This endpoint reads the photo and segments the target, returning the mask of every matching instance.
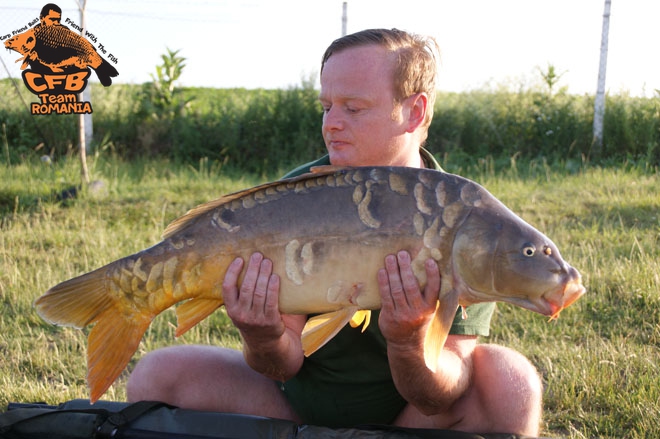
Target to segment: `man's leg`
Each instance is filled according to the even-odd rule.
[[[151,400],[165,402],[178,407],[199,410],[258,415],[300,422],[275,382],[252,370],[243,359],[242,352],[230,349],[208,346],[182,345],[156,350],[146,355],[136,366],[127,383],[128,401]]]
[[[471,385],[463,397],[458,400],[449,412],[426,417],[409,404],[395,421],[396,425],[407,427],[451,429],[476,433],[514,433],[532,436],[538,436],[542,410],[542,383],[534,366],[521,354],[511,349],[491,344],[478,344],[473,351],[473,373]]]

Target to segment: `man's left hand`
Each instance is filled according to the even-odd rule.
[[[412,268],[410,253],[401,251],[394,255],[388,255],[385,259],[385,268],[379,270],[377,277],[382,303],[382,307],[379,319],[379,326],[383,335],[389,344],[412,349],[418,349],[423,346],[426,330],[434,314],[440,288],[440,275],[437,263],[433,259],[429,259],[424,263],[427,277],[426,287],[422,290]]]

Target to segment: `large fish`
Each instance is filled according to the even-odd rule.
[[[303,176],[261,185],[194,208],[166,228],[162,243],[53,287],[34,302],[38,313],[50,323],[80,327],[95,324],[88,336],[88,379],[92,401],[98,400],[126,366],[153,317],[177,303],[177,337],[224,304],[220,285],[228,266],[237,255],[247,259],[256,250],[273,260],[274,272],[281,276],[280,312],[292,314],[322,314],[311,319],[302,334],[305,354],[310,355],[348,323],[365,318],[366,310],[381,308],[376,275],[386,255],[405,249],[412,254],[414,271],[421,285],[426,284],[424,262],[429,256],[438,262],[442,278],[439,304],[425,344],[426,363],[433,370],[458,307],[491,300],[509,302],[553,318],[585,292],[579,273],[562,259],[556,246],[548,238],[522,220],[479,185],[467,179],[439,171],[410,168],[384,167],[338,168],[327,167]]]
[[[84,37],[64,26],[58,25],[39,25],[11,38],[5,42],[5,47],[10,50],[14,50],[24,56],[17,61],[23,61],[21,69],[25,69],[31,62],[46,66],[55,73],[62,72],[68,68],[73,67],[84,70],[91,66],[95,71],[102,85],[107,86],[112,84],[112,77],[118,76],[117,70],[107,61],[100,56],[92,44]]]

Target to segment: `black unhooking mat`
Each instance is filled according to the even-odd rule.
[[[492,434],[484,435],[463,433],[448,430],[410,429],[381,425],[368,425],[355,428],[337,429],[308,425],[300,425],[289,421],[255,416],[185,410],[157,402],[124,403],[101,401],[91,405],[88,400],[74,400],[58,405],[10,403],[6,412],[0,414],[0,439],[111,439],[297,439],[431,439],[523,439],[522,436],[507,434]]]

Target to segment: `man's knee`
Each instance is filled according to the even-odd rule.
[[[165,400],[167,394],[171,389],[176,377],[180,376],[178,368],[178,355],[175,349],[169,348],[165,348],[149,352],[139,361],[130,375],[126,386],[127,398],[130,402],[142,400]]]
[[[474,354],[474,384],[478,390],[484,409],[488,411],[492,422],[505,422],[494,429],[506,432],[514,432],[531,435],[537,434],[541,418],[543,386],[539,375],[535,367],[526,357],[514,350],[498,345],[483,344],[476,347]]]
[[[477,375],[482,375],[486,380],[483,385],[487,387],[491,385],[499,387],[495,389],[498,393],[502,392],[516,394],[522,397],[526,395],[530,400],[530,402],[539,401],[542,395],[542,383],[536,368],[525,356],[514,350],[499,345],[483,344],[476,347],[474,354],[474,368]]]

